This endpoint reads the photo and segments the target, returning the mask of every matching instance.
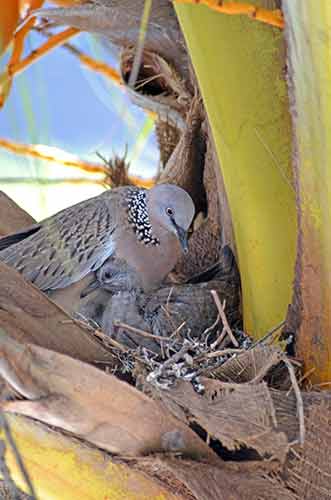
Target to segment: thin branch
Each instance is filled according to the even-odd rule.
[[[169,338],[164,337],[156,335],[150,333],[121,322],[118,321],[114,321],[114,327],[117,328],[122,328],[137,334],[141,336],[146,338],[150,338],[154,340],[158,340],[164,342],[171,342],[171,339]]]
[[[275,333],[281,328],[285,325],[286,321],[287,320],[283,320],[283,321],[266,333],[263,337],[259,339],[251,345],[248,349],[249,350],[253,349],[253,348],[262,343],[264,343]]]
[[[239,354],[243,352],[246,352],[246,349],[234,348],[227,348],[221,350],[204,354],[196,358],[195,357],[195,361],[199,361],[202,359],[209,359],[230,354]]]
[[[296,398],[297,402],[297,410],[299,421],[299,443],[301,446],[304,444],[305,436],[304,412],[303,400],[299,386],[296,377],[294,369],[288,359],[284,356],[282,360],[288,369],[291,381]]]
[[[234,336],[231,329],[229,325],[224,311],[225,305],[225,301],[223,302],[223,306],[221,303],[217,293],[216,290],[211,290],[211,294],[214,300],[223,324],[223,327],[230,338],[234,346],[239,347],[239,343],[238,342]]]
[[[191,349],[191,345],[188,341],[184,341],[183,345],[182,345],[181,349],[163,363],[160,368],[161,373],[165,371],[166,368],[176,363],[181,359],[182,359],[187,352]]]
[[[312,367],[302,375],[298,381],[299,386],[301,386],[302,382],[306,380],[311,375],[316,371],[316,367]]]
[[[128,352],[128,348],[123,345],[119,342],[104,333],[102,330],[97,329],[93,331],[93,334],[100,339],[105,343],[123,352]]]
[[[215,341],[210,345],[211,349],[214,349],[221,344],[227,333],[225,328],[224,325],[221,333]],[[221,316],[219,315],[218,315],[219,317]]]
[[[171,334],[169,338],[169,340],[173,338],[174,336],[178,335],[185,325],[186,325],[187,321],[185,319]]]
[[[214,323],[204,330],[203,335],[204,336],[208,335],[217,325],[219,322],[221,318],[219,314],[218,314],[216,319]],[[217,344],[218,346],[218,342],[216,340],[213,345],[215,345],[215,342],[217,342],[216,346]]]

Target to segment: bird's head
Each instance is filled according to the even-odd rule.
[[[194,204],[189,194],[183,189],[175,185],[169,184],[160,184],[153,187],[148,193],[148,208],[149,216],[155,228],[158,224],[164,230],[168,231],[176,235],[184,253],[188,253],[188,232],[194,216],[195,210]]]
[[[113,258],[108,258],[95,273],[93,281],[81,292],[81,298],[85,297],[97,289],[101,288],[108,291],[112,294],[116,294],[120,292],[131,292],[140,288],[141,286],[139,275],[127,264],[125,260]]]

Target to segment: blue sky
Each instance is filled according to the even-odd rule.
[[[97,150],[107,157],[114,153],[122,154],[127,146],[133,172],[145,176],[152,175],[158,165],[159,158],[153,128],[153,124],[143,111],[131,104],[123,90],[105,78],[82,67],[77,59],[62,47],[57,49],[33,65],[15,78],[11,93],[4,107],[0,112],[0,137],[25,143],[44,144],[62,149],[90,161],[99,161],[95,154]],[[40,219],[65,207],[100,192],[102,188],[96,185],[41,185],[37,179],[45,178],[82,177],[82,172],[33,159],[16,156],[0,149],[0,188],[11,196],[36,218]],[[96,58],[107,62],[116,68],[116,62],[106,44],[102,40],[87,34],[81,34],[71,40],[78,48]],[[39,33],[31,33],[27,39],[25,54],[40,45],[45,39]],[[1,179],[9,177],[28,177],[37,180],[33,185],[5,183]],[[8,57],[7,53],[2,59],[2,69]]]

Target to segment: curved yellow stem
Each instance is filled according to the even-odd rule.
[[[87,446],[58,432],[54,432],[45,426],[27,418],[19,416],[6,415],[12,434],[39,500],[71,500],[80,498],[86,500],[180,500],[181,496],[173,495],[166,489],[146,475],[125,465],[113,463],[107,454],[99,450]],[[13,479],[23,491],[28,491],[15,457],[8,443],[6,443],[6,461]]]
[[[296,218],[295,191],[292,183],[291,146],[292,134],[286,83],[284,76],[285,54],[283,35],[280,31],[260,23],[252,23],[246,17],[221,16],[200,6],[175,5],[190,51],[214,135],[232,216],[242,281],[245,328],[257,338],[285,319],[291,298],[296,248]],[[263,8],[265,3],[261,0],[254,3]]]

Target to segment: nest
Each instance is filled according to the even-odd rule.
[[[161,389],[167,389],[175,384],[176,380],[182,380],[191,381],[195,387],[199,388],[201,375],[216,376],[218,370],[226,361],[251,347],[253,343],[250,337],[237,328],[233,333],[228,324],[224,311],[224,304],[220,308],[221,313],[214,322],[198,338],[190,336],[190,330],[185,331],[185,321],[167,337],[159,336],[124,323],[116,322],[115,328],[133,332],[136,336],[153,341],[158,341],[160,348],[159,353],[138,344],[135,349],[130,348],[109,337],[99,329],[95,330],[92,328],[91,332],[104,342],[104,346],[111,349],[118,360],[116,371],[124,374],[129,373],[141,381],[143,379]],[[220,331],[218,327],[219,324],[223,325]]]

